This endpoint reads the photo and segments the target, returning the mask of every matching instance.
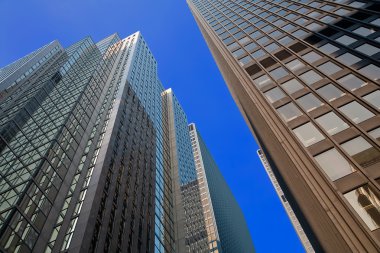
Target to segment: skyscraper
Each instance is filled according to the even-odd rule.
[[[304,0],[298,1],[270,0],[187,0],[196,21],[218,65],[235,101],[265,156],[298,219],[316,252],[378,252],[380,248],[380,141],[380,92],[379,88],[380,28],[380,6],[378,1],[339,0],[335,1]]]
[[[211,248],[207,239],[203,240],[208,228],[198,180],[186,114],[171,89],[165,90],[158,77],[156,61],[141,34],[137,32],[121,40],[116,33],[95,44],[91,38],[86,38],[65,49],[56,40],[0,70],[0,252],[209,252]],[[233,243],[237,238],[231,237]]]
[[[205,233],[202,237],[197,239],[200,241],[204,240],[209,246],[209,251],[204,252],[245,253],[251,253],[255,252],[248,228],[242,212],[231,191],[200,134],[195,124],[189,124],[189,129],[194,157],[197,173],[197,181],[202,201],[201,207],[206,228]],[[190,252],[196,252],[195,249]]]
[[[11,252],[179,252],[175,243],[177,232],[175,216],[176,211],[172,188],[173,181],[169,160],[170,156],[163,114],[164,108],[161,94],[164,90],[157,74],[157,64],[140,33],[136,33],[122,40],[115,34],[95,44],[90,38],[86,38],[65,49],[56,41],[1,69],[1,97],[0,198],[0,251]]]
[[[262,163],[268,175],[268,176],[272,183],[273,187],[274,187],[279,198],[286,211],[289,218],[297,234],[307,253],[313,253],[315,252],[305,232],[299,222],[283,191],[278,181],[268,163],[266,158],[261,150],[258,150],[257,152]]]

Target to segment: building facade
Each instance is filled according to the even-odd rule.
[[[206,224],[206,232],[201,239],[208,243],[209,250],[203,252],[246,253],[251,253],[255,252],[250,234],[243,214],[231,191],[207,147],[194,123],[189,125],[189,129],[196,168],[197,174],[197,180],[202,201],[203,217]]]
[[[116,33],[95,44],[91,38],[86,38],[66,48],[62,47],[58,41],[54,41],[0,70],[0,252],[6,252],[177,252],[212,252],[206,237],[207,226],[194,158],[187,117],[178,100],[171,89],[165,90],[158,77],[156,61],[141,34],[137,32],[121,40]]]
[[[379,205],[380,187],[380,92],[379,88],[380,28],[380,6],[378,1],[337,0],[333,1],[303,0],[276,1],[256,0],[188,0],[189,7],[213,55],[234,99],[266,158],[298,219],[316,252],[378,252],[380,248],[380,209]]]
[[[306,234],[296,216],[284,193],[275,176],[265,156],[261,150],[258,150],[257,152],[260,159],[275,190],[293,226],[304,248],[307,253],[313,253],[315,252]]]

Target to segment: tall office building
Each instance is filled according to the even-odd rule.
[[[7,252],[210,252],[209,240],[204,239],[208,228],[194,158],[187,117],[178,100],[171,89],[165,90],[157,75],[157,64],[141,34],[138,32],[121,40],[116,33],[95,44],[91,38],[86,38],[65,49],[56,40],[0,70],[0,252]],[[238,238],[230,237],[229,244]]]
[[[307,253],[313,253],[315,252],[307,236],[295,214],[284,193],[266,158],[262,151],[258,150],[257,152],[259,157],[276,192],[294,228],[306,252]]]
[[[201,252],[246,253],[251,253],[255,252],[248,228],[242,212],[231,191],[195,125],[193,123],[189,125],[189,129],[197,174],[196,180],[198,185],[201,197],[204,223],[206,224],[206,230],[202,237],[198,237],[198,242],[204,242],[208,244],[209,250]],[[200,252],[194,249],[189,252]]]
[[[140,33],[136,33],[122,40],[115,34],[95,44],[90,38],[86,38],[65,49],[56,41],[1,69],[0,74],[1,97],[0,102],[0,248],[2,252],[180,252],[176,247],[178,231],[183,229],[176,225],[177,203],[173,191],[173,184],[178,179],[173,179],[170,162],[169,140],[167,136],[165,110],[162,95],[164,89],[157,75],[157,64]]]
[[[380,5],[378,1],[342,0],[329,1],[307,0],[249,0],[186,0],[220,69],[234,99],[269,163],[278,181],[316,252],[380,252],[380,247],[380,106],[379,73],[380,43]]]

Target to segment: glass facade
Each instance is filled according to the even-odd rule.
[[[205,223],[207,227],[206,232],[203,237],[208,243],[208,251],[203,252],[227,252],[246,253],[255,252],[250,233],[243,214],[231,191],[207,147],[200,134],[195,124],[190,124],[189,129],[197,174],[197,180],[199,184],[199,190],[202,197],[202,206]],[[193,250],[192,252],[197,252]]]

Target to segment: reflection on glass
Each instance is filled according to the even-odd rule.
[[[373,92],[363,97],[363,98],[378,109],[380,109],[380,90],[377,90]]]
[[[295,71],[304,67],[305,65],[297,59],[294,60],[287,63],[286,64],[286,65],[290,70]]]
[[[285,97],[286,96],[284,92],[277,87],[275,88],[270,90],[264,93],[267,98],[269,101],[269,102],[273,103]]]
[[[375,81],[378,81],[380,77],[379,72],[380,74],[380,69],[379,67],[372,64],[370,64],[358,70],[360,73]]]
[[[357,89],[366,85],[367,83],[359,78],[352,74],[349,74],[337,80],[342,86],[352,91]]]
[[[347,104],[339,108],[339,110],[343,113],[354,122],[356,123],[360,123],[366,120],[375,116],[375,114],[374,114],[370,111],[357,102],[355,101],[352,102]]]
[[[307,84],[310,85],[316,82],[317,82],[322,79],[322,77],[314,71],[312,70],[311,70],[307,72],[302,74],[301,76],[300,74],[300,78]]]
[[[342,148],[357,162],[363,167],[367,167],[377,163],[380,162],[380,151],[378,150],[365,140],[363,137],[360,136],[342,144],[341,145]]]
[[[291,94],[297,91],[302,89],[304,86],[299,82],[295,79],[292,79],[282,84],[282,87],[290,94]]]
[[[308,147],[320,141],[325,139],[325,138],[320,132],[313,124],[309,122],[297,128],[293,129],[293,131],[295,134],[305,147]]]
[[[317,88],[317,93],[325,99],[329,101],[332,101],[346,94],[332,84],[328,84],[328,85],[322,87],[318,89]]]
[[[302,113],[293,103],[289,103],[277,109],[278,112],[281,117],[287,122],[292,120],[302,115]]]
[[[265,74],[253,80],[254,83],[257,88],[261,89],[268,85],[272,84],[273,83],[271,79],[270,79],[268,75]]]
[[[309,112],[323,105],[324,103],[319,100],[316,96],[311,93],[297,99],[297,101],[302,108],[306,111]]]
[[[377,128],[368,132],[368,134],[377,140],[380,141],[380,127],[378,128]]]
[[[334,181],[347,175],[350,174],[355,171],[355,170],[351,164],[334,148],[333,148],[318,155],[314,157],[320,166],[332,181]]]
[[[333,112],[330,112],[316,119],[317,122],[327,131],[329,135],[333,135],[342,131],[348,128],[350,126],[346,123]]]
[[[377,195],[372,191],[368,185],[365,185],[347,193],[343,195],[349,203],[356,212],[368,227],[371,231],[376,229],[380,227],[380,201]]]

